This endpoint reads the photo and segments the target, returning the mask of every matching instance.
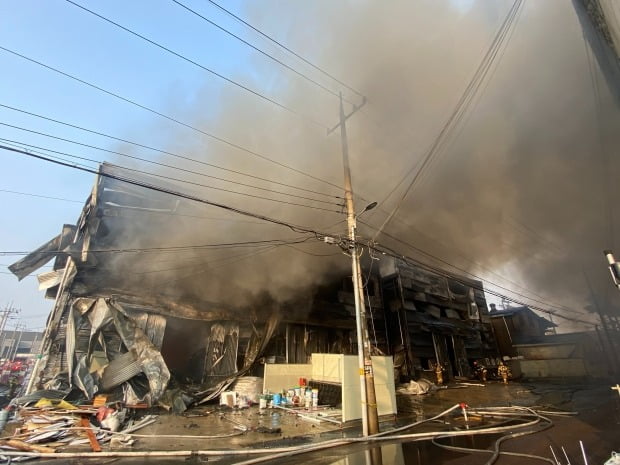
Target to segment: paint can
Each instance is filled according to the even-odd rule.
[[[262,409],[266,409],[267,407],[267,398],[265,395],[261,395],[259,399],[259,408]]]

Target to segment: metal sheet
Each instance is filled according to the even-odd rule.
[[[104,370],[101,381],[103,390],[107,390],[115,387],[130,379],[138,374],[142,371],[140,363],[134,350],[130,350],[130,351],[111,361]]]
[[[60,284],[63,274],[65,270],[63,268],[62,270],[52,271],[44,273],[37,275],[37,279],[39,283],[38,290],[45,290]]]
[[[148,380],[152,398],[153,400],[157,400],[164,392],[170,379],[170,373],[161,354],[151,342],[143,331],[135,325],[131,318],[127,317],[121,307],[115,306],[110,306],[110,310],[113,316],[114,325],[122,340],[126,347],[130,350],[134,350],[141,365],[142,371],[146,376]]]

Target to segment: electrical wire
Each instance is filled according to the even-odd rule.
[[[2,145],[0,145],[0,149],[14,152],[19,154],[81,171],[90,173],[98,176],[105,177],[154,191],[164,193],[221,209],[226,211],[253,218],[263,220],[267,222],[286,227],[295,232],[306,232],[321,235],[325,235],[311,228],[298,225],[241,209],[217,202],[207,200],[202,198],[144,182],[130,178],[75,165],[65,162],[56,160],[22,150]]]
[[[81,201],[68,199],[43,195],[31,193],[21,192],[3,189],[0,189],[0,192],[13,194],[18,195],[34,197],[55,200],[82,204],[83,202]]]
[[[166,180],[228,193],[283,204],[313,209],[333,213],[340,214],[340,210],[333,210],[321,207],[293,202],[256,195],[213,186],[161,174],[128,167],[120,165],[113,165],[123,170]],[[100,165],[104,163],[103,161],[80,156],[66,152],[55,150],[21,142],[18,142],[20,148],[33,147],[44,151],[63,155],[72,158],[91,162]],[[13,147],[18,147],[13,140],[0,138],[1,142],[13,144]],[[30,154],[49,155],[44,153],[34,150],[29,150]],[[314,199],[313,201],[339,206],[339,205],[328,202]],[[181,169],[181,171],[186,171],[192,174],[191,170],[187,170]],[[70,163],[68,160],[60,159],[62,161]],[[5,123],[0,122],[0,125],[5,125]]]
[[[438,152],[449,133],[453,131],[471,103],[473,97],[484,80],[505,37],[522,5],[522,0],[515,0],[508,14],[499,29],[486,53],[451,114],[434,140],[430,148],[424,156],[423,160],[410,183],[404,191],[396,205],[379,228],[373,239],[377,238],[401,207],[403,202]],[[401,179],[380,204],[385,202],[411,174],[417,165],[416,163]]]
[[[584,315],[590,315],[586,312],[580,312],[565,305],[552,301],[546,297],[539,294],[531,290],[512,280],[511,280],[463,254],[460,250],[454,249],[450,249],[456,251],[460,257],[484,271],[491,274],[504,281],[540,299],[544,300],[544,303],[550,305],[555,308],[562,309],[583,314]],[[446,261],[440,259],[440,258],[412,245],[410,242],[400,241],[401,242],[414,250],[433,259],[465,273],[470,273],[463,269],[451,264]],[[398,222],[410,229],[424,235],[426,239],[436,243],[446,249],[448,247],[434,238],[427,236],[419,230],[407,222],[399,218],[394,217],[393,220]],[[374,230],[378,229],[368,223],[361,221],[359,222],[369,228]],[[390,236],[386,232],[385,236]]]
[[[220,25],[184,4],[177,0],[170,0],[174,3],[210,24],[225,33],[236,39],[252,49],[267,57],[302,78],[315,85],[335,97],[339,97],[338,93],[320,83],[290,66],[272,55],[271,55]],[[345,99],[344,100],[353,105],[354,103]]]
[[[419,248],[408,242],[398,238],[388,233],[382,233],[392,239],[433,260],[446,265],[478,280],[509,292],[529,299],[544,305],[549,305],[550,308],[558,307],[572,312],[590,316],[588,313],[579,311],[566,306],[553,305],[547,301],[543,301],[532,298],[531,296],[536,294],[521,286],[524,289],[531,295],[526,295],[476,275],[469,271],[453,264]],[[388,248],[394,257],[416,262],[420,266],[424,266],[437,272],[443,273],[448,277],[454,280],[454,276],[445,274],[444,271],[430,265],[417,261],[410,257],[398,256],[397,252]],[[364,222],[358,221],[362,224],[371,228],[374,227]],[[538,307],[529,306],[536,308],[547,313],[550,311],[546,309],[544,310]],[[490,290],[480,288],[485,292],[492,293]],[[509,299],[516,303],[522,303],[513,299]],[[500,297],[506,297],[501,294],[496,294]],[[464,284],[471,285],[471,283],[462,282]],[[381,247],[376,250],[381,250]]]
[[[223,167],[218,165],[193,158],[186,155],[182,155],[162,149],[110,135],[105,133],[66,122],[22,109],[0,103],[1,108],[9,109],[17,112],[62,125],[107,138],[113,140],[149,150],[183,160],[192,162],[213,168],[254,179],[306,192],[342,200],[343,197],[318,191],[304,188],[270,179],[239,171]],[[18,129],[26,130],[23,127]]]
[[[359,96],[364,98],[364,95],[349,85],[343,82],[318,66],[314,64],[282,43],[271,37],[240,17],[236,15],[213,0],[207,0],[212,4],[229,15],[267,39],[293,55],[302,61],[331,79],[350,90]]]
[[[513,297],[509,298],[503,294],[488,288],[472,283],[440,269],[403,255],[383,246],[367,245],[372,248],[381,253],[404,261],[408,263],[412,263],[421,268],[426,269],[440,275],[480,291],[499,297],[504,297],[513,302],[545,313],[549,313],[563,319],[593,326],[595,325],[591,322],[569,317],[542,307],[521,301]],[[489,284],[514,294],[539,303],[543,305],[547,305],[547,303],[534,299],[527,295],[522,294],[484,279],[472,274],[438,258],[436,259],[453,267],[468,275],[472,276],[481,283]],[[575,310],[571,310],[575,313],[582,313]],[[427,255],[431,255],[421,251]]]
[[[191,64],[209,73],[262,99],[274,105],[316,125],[327,130],[327,126],[305,115],[298,111],[279,102],[274,99],[263,94],[222,74],[195,61],[182,54],[171,49],[128,28],[71,0],[64,0],[68,3],[120,29],[143,40],[150,44]]]
[[[96,150],[117,155],[134,160],[140,161],[157,166],[212,179],[219,181],[290,197],[341,207],[342,204],[331,201],[323,200],[276,190],[231,180],[184,168],[177,166],[155,161],[141,157],[88,144],[21,127],[2,122],[0,122],[1,125],[53,139]],[[0,141],[8,142],[67,156],[74,158],[78,158],[78,156],[65,152],[53,150],[48,148],[10,139],[6,139],[0,138]],[[200,186],[218,190],[223,190],[243,195],[251,195],[200,184]],[[88,159],[88,161],[95,162],[100,164],[104,162],[98,160]],[[150,176],[159,176],[151,173]],[[141,170],[132,169],[139,172]],[[144,174],[150,174],[145,171]],[[190,182],[181,180],[181,182]]]
[[[0,49],[6,52],[47,69],[120,100],[130,104],[182,126],[195,132],[199,133],[219,142],[276,165],[335,188],[342,190],[341,186],[335,184],[283,163],[277,161],[264,155],[223,138],[186,123],[174,117],[165,114],[147,106],[98,86],[65,72],[2,46],[0,46]]]
[[[252,247],[268,245],[286,245],[292,243],[298,243],[299,239],[273,239],[269,240],[264,240],[236,242],[209,244],[168,246],[150,247],[120,248],[94,249],[89,249],[89,253],[147,253],[153,253],[172,252],[176,253],[184,251],[207,250],[218,250],[245,247]],[[7,251],[2,251],[0,254],[5,255],[23,255],[35,252]],[[58,253],[59,251],[47,252],[40,252],[40,254]],[[310,238],[303,238],[303,243]]]

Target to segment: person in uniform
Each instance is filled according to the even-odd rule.
[[[487,381],[487,371],[486,367],[485,367],[476,361],[474,361],[474,372],[480,381],[485,382]]]
[[[436,375],[437,383],[437,385],[442,385],[443,383],[443,372],[444,368],[443,367],[438,360],[437,362],[434,366],[434,370]]]
[[[500,360],[497,370],[498,375],[500,375],[502,379],[504,384],[508,384],[509,371],[509,367],[506,365],[501,361]]]

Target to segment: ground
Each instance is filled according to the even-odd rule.
[[[512,382],[506,386],[498,382],[488,382],[485,386],[451,384],[447,387],[421,396],[398,394],[399,416],[381,418],[381,431],[431,417],[455,404],[463,402],[474,408],[501,406],[526,406],[546,411],[576,412],[570,416],[548,416],[554,424],[544,431],[508,440],[501,444],[501,451],[523,452],[551,458],[551,445],[563,464],[568,462],[561,451],[563,447],[571,464],[584,464],[579,442],[583,442],[589,465],[604,463],[614,450],[620,450],[620,397],[609,382],[574,382],[567,379],[543,382]],[[360,436],[360,424],[353,424],[342,427],[329,422],[316,423],[279,409],[260,410],[256,407],[238,410],[208,405],[191,409],[179,416],[164,414],[159,416],[156,422],[138,431],[135,444],[128,449],[117,445],[107,450],[146,451],[158,450],[177,451],[216,450],[227,449],[239,451],[262,447],[275,449],[279,447],[314,444],[320,441]],[[428,441],[382,443],[382,452],[374,454],[373,465],[417,465],[438,463],[455,464],[483,464],[491,457],[489,453],[466,454],[443,450]],[[367,464],[373,455],[365,453],[366,445],[356,444],[270,461],[285,464],[311,463],[318,464]],[[224,464],[241,462],[257,456],[244,455],[225,458],[199,456],[150,459],[138,458],[100,458],[96,463],[201,463],[206,460]],[[469,436],[445,439],[441,443],[471,448],[489,448],[500,435]],[[450,425],[440,422],[428,423],[406,432],[440,431],[450,426],[462,429],[464,425],[460,410],[448,419]],[[501,465],[537,463],[529,459],[501,455],[496,463]],[[83,458],[72,463],[93,463]],[[68,463],[67,459],[45,462]]]

